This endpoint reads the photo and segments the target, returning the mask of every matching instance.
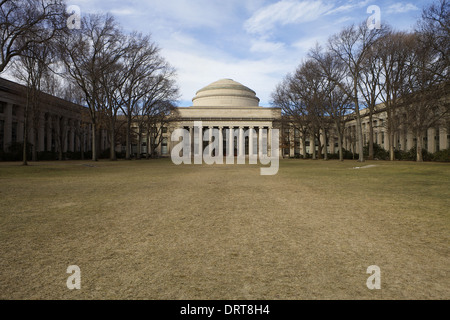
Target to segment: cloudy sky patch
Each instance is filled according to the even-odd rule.
[[[145,34],[150,33],[154,41],[161,47],[164,56],[177,70],[181,95],[180,106],[190,106],[197,90],[219,79],[231,78],[242,83],[256,91],[262,106],[270,106],[270,96],[275,87],[287,73],[294,71],[297,66],[306,56],[309,50],[317,41],[323,45],[330,36],[349,24],[362,22],[368,18],[367,7],[371,5],[378,5],[381,9],[382,19],[397,29],[409,30],[414,26],[423,6],[430,4],[429,0],[421,0],[412,2],[393,0],[351,0],[347,1],[317,0],[184,0],[70,0],[69,4],[79,5],[83,14],[103,12],[110,12],[115,15],[125,31],[136,30]]]

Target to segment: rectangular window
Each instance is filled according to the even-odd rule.
[[[168,140],[167,138],[163,138],[161,145],[161,151],[162,155],[167,155],[168,153]]]
[[[168,128],[167,127],[163,127],[162,129],[162,133],[165,134],[168,132]]]

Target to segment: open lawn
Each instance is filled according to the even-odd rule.
[[[437,163],[369,162],[362,164],[355,162],[283,160],[277,176],[259,176],[259,166],[176,166],[166,159],[148,161],[32,163],[28,168],[15,163],[0,163],[0,299],[322,299],[450,299],[450,165]],[[381,267],[381,290],[368,290],[366,269],[373,264]],[[81,290],[67,290],[68,265],[78,265],[81,269]],[[368,165],[376,166],[363,169],[351,168]]]

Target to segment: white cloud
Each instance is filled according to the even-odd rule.
[[[281,61],[282,60],[270,57],[259,59],[237,59],[227,55],[226,53],[218,54],[220,53],[211,54],[207,51],[202,54],[193,50],[169,50],[163,49],[165,57],[170,61],[172,61],[178,72],[178,83],[182,89],[182,95],[181,100],[190,101],[195,95],[198,90],[207,85],[222,78],[231,78],[253,89],[261,100],[261,105],[268,106],[270,100],[270,96],[277,83],[283,78],[286,73],[294,69],[297,63],[297,59]]]
[[[411,3],[402,3],[398,2],[400,3],[396,3],[388,7],[387,13],[406,13],[404,12],[419,10],[419,8],[413,4]]]
[[[255,52],[272,53],[277,52],[283,49],[284,47],[284,43],[278,42],[273,42],[262,40],[252,40],[252,45],[250,49],[251,52]]]
[[[370,0],[364,0],[366,1],[362,1],[353,4],[351,3],[344,5],[340,6],[329,11],[325,14],[327,15],[339,13],[347,12],[352,10],[356,8],[361,8],[369,5]]]
[[[333,7],[333,5],[323,3],[322,1],[301,1],[301,2],[290,0],[282,0],[278,2],[264,7],[259,10],[245,22],[244,27],[246,31],[250,33],[263,34],[269,31],[279,24],[283,25],[308,22],[316,20],[318,18]]]

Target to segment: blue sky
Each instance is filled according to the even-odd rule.
[[[161,47],[163,56],[177,69],[178,83],[181,93],[180,106],[190,106],[197,91],[208,84],[223,78],[231,78],[255,90],[263,106],[270,106],[270,96],[275,87],[287,73],[292,72],[306,57],[309,50],[317,42],[325,44],[328,38],[345,26],[364,21],[370,16],[366,9],[372,4],[380,7],[383,21],[400,30],[409,30],[413,28],[424,6],[428,5],[433,1],[363,0],[337,1],[321,0],[317,1],[293,0],[137,0],[70,0],[69,4],[78,5],[82,13],[109,12],[115,15],[126,32],[136,30],[145,33],[151,33],[154,41]]]

